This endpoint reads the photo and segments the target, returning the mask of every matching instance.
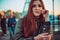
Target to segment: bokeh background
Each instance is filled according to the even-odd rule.
[[[17,18],[16,17],[17,23],[18,26],[18,21],[19,19],[24,17],[26,14],[27,13],[29,4],[31,0],[0,0],[0,11],[5,11],[7,14],[9,10],[13,10],[14,11]],[[50,19],[52,29],[54,29],[53,31],[60,31],[60,0],[43,0],[44,4],[46,9],[49,10],[49,15],[48,13],[49,17],[49,21]],[[16,30],[18,30],[17,27],[16,25]],[[53,28],[53,27],[54,27],[55,28]],[[8,36],[7,35],[7,37],[8,37]]]

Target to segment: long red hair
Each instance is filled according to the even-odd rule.
[[[35,21],[35,17],[33,15],[32,9],[34,1],[37,1],[35,0],[31,0],[28,11],[27,15],[24,17],[21,23],[21,24],[23,31],[25,37],[29,37],[29,36],[33,35],[33,34],[36,29],[37,25]],[[44,18],[42,14],[41,13],[40,18],[41,23],[45,22],[44,21]],[[42,0],[39,0],[41,3],[43,9],[45,9],[44,5],[43,4]]]

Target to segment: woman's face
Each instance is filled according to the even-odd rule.
[[[9,11],[9,15],[12,16],[14,15],[12,10],[10,13]]]
[[[4,16],[4,12],[2,12],[0,13],[3,17]]]
[[[38,1],[34,1],[32,10],[34,15],[37,16],[39,16],[41,13],[42,9],[41,2],[37,0]]]

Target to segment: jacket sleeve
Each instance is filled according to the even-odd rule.
[[[33,36],[26,38],[24,37],[22,28],[21,27],[21,26],[19,27],[19,31],[15,34],[14,33],[13,40],[34,40],[34,37]],[[21,21],[20,21],[19,25],[21,25]]]
[[[14,23],[13,21],[12,25],[16,25],[17,21],[16,23],[16,17],[12,18],[14,19]]]

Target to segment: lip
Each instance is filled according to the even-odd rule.
[[[39,13],[39,11],[35,11],[35,13]]]

